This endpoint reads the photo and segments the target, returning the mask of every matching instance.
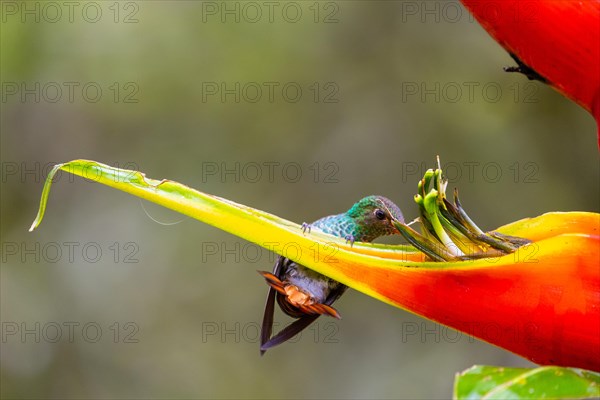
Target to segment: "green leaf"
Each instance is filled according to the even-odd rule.
[[[509,368],[490,366],[474,366],[456,375],[454,390],[454,399],[528,399],[563,398],[576,399],[596,397],[600,396],[600,373],[580,369],[549,366],[531,369],[525,368]]]

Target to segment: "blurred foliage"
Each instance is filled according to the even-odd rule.
[[[524,368],[510,368],[478,365],[458,374],[455,382],[454,399],[475,399],[488,398],[503,399],[562,398],[575,399],[580,398],[587,399],[600,397],[600,375],[596,372],[572,368],[565,368],[550,366],[530,369]]]
[[[20,331],[2,338],[1,397],[135,398],[447,398],[452,391],[453,374],[474,364],[527,367],[532,365],[510,354],[353,292],[343,298],[338,307],[344,319],[326,326],[326,319],[295,343],[286,344],[260,359],[256,332],[268,288],[254,270],[270,268],[271,255],[222,232],[134,198],[63,174],[55,185],[44,227],[32,234],[26,232],[35,214],[44,178],[52,164],[78,158],[94,159],[114,166],[144,170],[151,177],[170,178],[208,192],[265,210],[300,223],[341,211],[366,194],[383,194],[402,206],[408,220],[418,215],[412,199],[418,179],[439,153],[452,186],[460,187],[462,201],[483,230],[549,211],[576,210],[599,211],[599,170],[594,121],[586,112],[546,86],[501,70],[514,62],[456,2],[458,18],[442,12],[443,2],[415,2],[421,13],[411,15],[402,1],[318,2],[319,22],[314,23],[313,2],[296,2],[304,14],[297,23],[289,23],[276,10],[272,24],[266,16],[256,22],[206,14],[208,5],[223,9],[225,2],[132,2],[97,2],[103,13],[98,23],[84,20],[79,2],[72,23],[66,13],[56,22],[41,14],[38,22],[30,15],[8,14],[7,3],[22,11],[25,3],[3,2],[0,44],[1,102],[2,220],[1,314],[3,335],[16,326]],[[264,98],[257,102],[207,95],[205,89],[213,83],[235,85],[293,82],[304,90],[299,102],[287,101],[278,90],[272,103]],[[74,100],[47,101],[51,95],[8,95],[8,88],[38,82],[42,88],[75,81]],[[103,89],[98,102],[87,101],[80,89],[88,82]],[[103,331],[96,344],[81,334],[85,323],[96,323]],[[238,170],[240,177],[210,173],[215,166]],[[52,322],[62,327],[62,337],[55,343],[50,342]],[[328,82],[338,89],[333,103],[324,102]],[[282,169],[287,162],[300,167],[301,177]],[[333,10],[337,22],[323,23],[324,13]],[[100,257],[83,253],[84,246],[103,251]],[[132,326],[137,344],[124,341]],[[250,172],[255,163],[262,167],[260,179]],[[64,323],[75,322],[73,341]],[[264,163],[276,163],[272,180]],[[494,198],[495,209],[478,206]],[[22,324],[41,335],[23,334]],[[321,90],[315,103],[311,86]],[[69,242],[78,244],[69,258]],[[132,24],[122,21],[134,11]],[[463,88],[459,98],[451,90]]]

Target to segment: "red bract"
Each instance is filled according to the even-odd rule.
[[[549,84],[593,114],[596,120],[600,125],[600,2],[596,0],[528,0],[461,0],[487,31],[497,41],[508,51],[518,57],[521,61],[547,80]]]
[[[550,213],[536,218],[520,221],[498,229],[502,233],[528,238],[534,242],[507,256],[470,261],[434,263],[416,268],[383,268],[355,263],[339,263],[336,268],[351,281],[358,281],[377,298],[504,348],[538,363],[582,368],[600,371],[600,216],[592,213]]]

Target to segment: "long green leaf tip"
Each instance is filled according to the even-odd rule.
[[[144,174],[136,171],[126,170],[115,168],[99,163],[93,161],[83,160],[75,160],[70,162],[55,165],[49,173],[45,181],[40,202],[38,213],[29,230],[31,232],[37,228],[41,222],[45,213],[48,198],[53,179],[57,172],[61,170],[109,185],[110,186],[120,188],[117,184],[122,183],[139,184],[143,183],[157,185],[161,182],[146,178]],[[110,185],[105,179],[109,181],[112,180],[116,185]]]

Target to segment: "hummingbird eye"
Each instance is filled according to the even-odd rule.
[[[386,216],[384,212],[380,209],[376,209],[375,211],[375,215],[377,219],[382,220],[384,220]]]

